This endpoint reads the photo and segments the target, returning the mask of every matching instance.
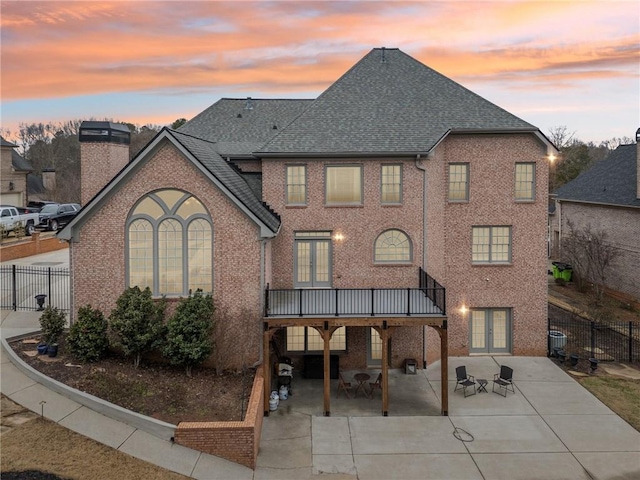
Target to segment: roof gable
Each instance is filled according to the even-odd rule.
[[[556,191],[556,199],[560,200],[640,207],[640,199],[636,198],[637,178],[637,147],[635,143],[628,145],[622,145],[612,152],[603,160],[594,164],[591,168],[563,186]]]
[[[256,198],[251,189],[238,171],[215,151],[215,143],[190,136],[164,127],[154,139],[105,186],[58,235],[60,238],[69,240],[75,236],[84,223],[93,216],[94,212],[118,191],[120,187],[132,175],[149,159],[153,156],[156,150],[162,142],[169,141],[190,161],[199,169],[249,217],[259,226],[263,237],[271,237],[276,234],[280,226],[280,217],[265,204]]]
[[[417,153],[428,152],[449,130],[495,131],[523,131],[536,132],[537,128],[495,105],[397,49],[376,49],[370,52],[324,92],[299,116],[288,126],[259,150],[257,154],[292,154],[297,153],[314,154]]]

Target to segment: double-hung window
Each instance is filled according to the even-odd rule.
[[[516,201],[531,201],[535,200],[535,163],[515,163],[515,197]]]
[[[288,165],[286,169],[287,180],[286,189],[286,203],[289,205],[306,205],[307,200],[306,183],[306,165]]]
[[[361,205],[363,201],[363,190],[362,169],[361,165],[335,165],[331,166],[327,166],[325,172],[325,196],[327,205]]]
[[[448,198],[452,202],[465,202],[469,200],[469,163],[451,163],[449,166]]]
[[[382,165],[381,170],[381,203],[386,204],[400,204],[402,201],[402,165]]]
[[[472,230],[472,263],[507,263],[511,262],[511,227],[507,226],[475,226]]]

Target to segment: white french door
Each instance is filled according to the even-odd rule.
[[[475,309],[471,310],[470,325],[470,353],[511,353],[511,317],[509,309]]]

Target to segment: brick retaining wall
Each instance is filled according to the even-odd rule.
[[[263,394],[264,374],[261,366],[256,373],[248,404],[247,412],[244,421],[218,422],[182,422],[177,426],[174,439],[175,443],[200,451],[224,458],[248,467],[254,469],[255,467],[260,443],[263,420]]]
[[[1,260],[4,262],[35,255],[63,249],[67,249],[69,244],[66,241],[60,240],[56,237],[40,238],[40,232],[36,232],[30,237],[25,237],[24,240],[0,246],[1,256]]]

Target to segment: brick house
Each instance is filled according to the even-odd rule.
[[[32,165],[14,150],[17,146],[0,136],[0,159],[1,171],[0,204],[17,206],[21,207],[26,206],[28,198],[27,185],[27,177],[29,173],[33,171]]]
[[[591,168],[557,190],[554,196],[556,207],[550,221],[553,252],[558,252],[558,258],[562,260],[562,239],[569,233],[569,222],[576,229],[582,229],[588,226],[597,231],[605,231],[607,235],[607,243],[615,249],[617,254],[608,272],[606,287],[621,294],[623,299],[640,302],[640,283],[637,278],[640,267],[640,142],[640,128],[636,133],[636,144],[621,145],[605,159],[597,163]]]
[[[83,211],[59,235],[70,242],[74,310],[88,302],[108,313],[125,286],[149,285],[155,294],[176,298],[197,287],[212,291],[218,306],[217,355],[212,361],[225,368],[272,362],[273,350],[292,358],[299,369],[313,376],[311,366],[319,357],[325,384],[324,414],[329,414],[329,391],[335,368],[382,368],[383,414],[387,413],[387,368],[403,368],[406,359],[415,359],[419,368],[440,357],[443,361],[443,414],[447,413],[446,360],[448,355],[488,354],[543,355],[546,351],[546,273],[547,155],[557,151],[539,130],[396,49],[373,49],[315,100],[221,99],[176,131],[165,129],[127,164],[127,135],[120,125],[85,122],[80,132],[83,174],[93,182],[82,186]],[[265,369],[265,401],[270,389],[270,368]]]

